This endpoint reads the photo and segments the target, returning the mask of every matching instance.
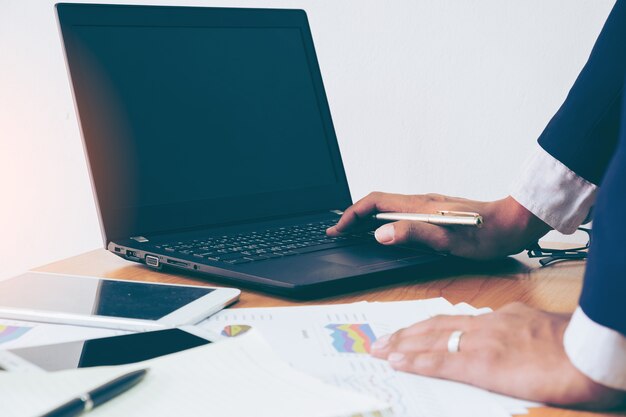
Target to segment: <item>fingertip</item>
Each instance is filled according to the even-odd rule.
[[[332,226],[327,229],[326,230],[326,234],[329,236],[334,236],[338,234],[339,233],[337,230],[336,226]]]
[[[386,358],[387,362],[391,368],[397,371],[410,371],[410,362],[409,357],[403,353],[399,352],[390,352]]]
[[[388,355],[387,359],[390,364],[395,367],[396,366],[400,366],[406,359],[406,355],[400,352],[393,352]]]
[[[375,237],[378,242],[384,244],[388,244],[394,241],[395,235],[395,229],[393,225],[389,223],[382,226],[378,228],[375,232]]]
[[[381,351],[389,345],[389,343],[391,336],[390,334],[379,337],[371,346],[372,352],[379,351]]]

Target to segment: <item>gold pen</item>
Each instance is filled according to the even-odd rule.
[[[372,216],[375,220],[392,221],[399,221],[403,220],[424,222],[443,226],[452,225],[471,226],[480,228],[483,224],[483,220],[480,214],[472,212],[450,211],[437,211],[436,214],[401,213],[397,212],[390,212],[378,213]]]

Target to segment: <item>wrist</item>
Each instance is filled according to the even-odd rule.
[[[517,253],[527,248],[533,243],[550,231],[551,227],[544,222],[510,196],[506,198],[488,203],[485,212],[488,217],[485,222],[485,226],[492,228],[494,234],[501,238],[508,253]],[[488,220],[491,224],[486,224]]]

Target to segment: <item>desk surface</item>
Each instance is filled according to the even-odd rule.
[[[530,260],[523,254],[500,262],[473,266],[466,273],[410,280],[401,283],[309,301],[300,301],[268,295],[244,289],[240,301],[232,308],[346,303],[364,300],[371,301],[391,301],[443,297],[454,303],[465,301],[476,307],[490,307],[495,309],[513,301],[522,301],[531,306],[555,312],[571,312],[575,309],[581,288],[584,265],[581,261],[559,263],[545,268],[538,268],[538,263]],[[123,260],[103,249],[100,249],[37,268],[41,271],[157,282],[202,285],[225,286],[192,276],[177,275],[153,271],[143,266]],[[577,417],[625,414],[606,414],[581,412],[545,407],[531,410],[529,417]]]

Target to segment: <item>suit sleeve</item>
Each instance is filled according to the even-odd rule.
[[[626,1],[618,0],[611,12],[594,46],[587,62],[570,91],[566,100],[551,120],[538,140],[540,146],[548,153],[578,175],[591,183],[599,185],[616,147],[619,131],[623,88],[626,71]]]
[[[565,102],[550,122],[539,139],[542,148],[577,175],[592,184],[600,185],[594,212],[593,235],[580,307],[589,319],[626,336],[626,109],[622,98],[626,75],[626,0],[618,0],[610,13],[586,64],[571,90]]]
[[[626,72],[626,0],[618,0],[610,13],[586,64],[575,82],[562,106],[553,117],[538,139],[538,148],[526,164],[525,171],[514,186],[511,195],[522,205],[554,229],[566,234],[573,233],[579,225],[588,219],[596,197],[597,188],[601,182],[617,144],[619,133],[624,80]]]
[[[626,3],[618,0],[609,16],[586,64],[562,106],[552,119],[538,140],[540,148],[531,159],[524,174],[511,194],[516,200],[552,227],[565,233],[571,233],[585,219],[594,203],[594,221],[591,247],[579,307],[573,315],[564,335],[564,348],[573,365],[594,381],[613,388],[626,391],[626,106],[623,102],[626,68]]]
[[[624,109],[624,124],[618,149],[611,163],[600,188],[596,202],[592,235],[592,240],[580,304],[585,313],[593,320],[626,335],[626,109]]]
[[[597,382],[618,389],[626,391],[626,103],[622,118],[622,129],[619,145],[606,173],[598,194],[595,210],[592,240],[579,307],[572,317],[564,336],[564,347],[572,363],[582,372]]]

